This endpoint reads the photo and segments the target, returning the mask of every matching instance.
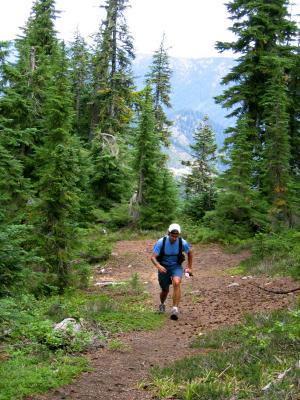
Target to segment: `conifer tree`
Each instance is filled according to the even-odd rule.
[[[217,173],[216,166],[216,155],[217,147],[215,141],[215,136],[213,131],[209,124],[208,116],[205,116],[198,129],[194,132],[193,137],[194,144],[190,145],[191,151],[192,161],[182,162],[183,164],[188,166],[191,168],[191,172],[184,178],[185,190],[187,203],[186,208],[186,212],[197,219],[202,218],[205,212],[213,209],[214,207],[216,194],[215,179]]]
[[[169,143],[170,130],[169,129],[172,124],[168,119],[164,108],[170,108],[171,104],[170,100],[171,86],[170,80],[172,72],[167,51],[165,47],[165,36],[164,34],[159,49],[154,54],[150,68],[150,72],[147,75],[147,82],[151,85],[153,92],[154,100],[155,122],[156,120],[155,129],[161,140],[164,145],[168,145]]]
[[[91,116],[91,111],[89,103],[91,98],[92,93],[91,80],[92,82],[91,65],[91,55],[84,39],[77,30],[75,34],[74,40],[71,44],[69,51],[70,61],[70,77],[72,84],[72,91],[74,102],[75,117],[74,120],[74,129],[76,134],[85,141],[88,141],[89,137],[90,122]]]
[[[0,143],[0,261],[0,296],[9,292],[9,288],[16,278],[21,269],[20,262],[20,254],[22,251],[20,244],[22,242],[23,236],[15,214],[16,208],[16,203],[15,198],[22,188],[21,184],[22,178],[22,166],[9,152],[5,147],[5,140],[3,146],[4,132],[1,128]]]
[[[25,132],[17,128],[19,126],[14,127],[12,119],[7,117],[8,109],[12,107],[10,117],[14,115],[17,119],[18,110],[13,108],[20,99],[10,86],[13,73],[13,68],[10,62],[8,62],[10,44],[2,42],[0,46],[0,162],[0,272],[0,296],[9,294],[13,285],[17,284],[23,269],[32,260],[29,252],[25,249],[30,233],[30,226],[22,224],[28,197],[29,189],[23,176],[23,166],[17,156],[19,147],[21,142],[21,137]]]
[[[23,173],[26,177],[26,156],[24,156],[25,150],[32,142],[32,138],[35,133],[35,129],[32,125],[33,107],[33,99],[29,95],[28,83],[27,78],[23,70],[19,68],[19,64],[16,66],[12,61],[8,61],[11,53],[14,49],[14,44],[2,43],[1,48],[0,95],[0,127],[3,139],[5,138],[5,147],[10,153],[14,157],[22,162],[25,167]]]
[[[47,264],[49,273],[53,276],[52,284],[58,287],[61,293],[69,283],[70,275],[69,254],[75,239],[75,232],[74,228],[79,212],[80,188],[79,182],[81,173],[78,152],[70,133],[72,125],[73,110],[65,48],[61,44],[57,49],[52,67],[52,74],[45,91],[45,101],[43,105],[43,118],[41,122],[44,140],[37,152],[37,160],[39,164],[37,188],[38,196],[35,208],[35,222],[38,235],[38,242],[40,246],[40,252]]]
[[[220,190],[217,199],[216,210],[208,213],[205,217],[206,221],[219,231],[228,239],[228,235],[232,235],[244,238],[266,227],[267,216],[265,215],[267,210],[266,203],[261,197],[256,189],[253,185],[252,166],[252,144],[250,139],[252,136],[253,122],[245,118],[240,118],[237,123],[236,127],[232,129],[232,136],[226,140],[227,148],[223,162],[229,166],[224,173],[218,177]]]
[[[90,138],[92,138],[94,133],[98,128],[102,132],[115,136],[120,135],[124,136],[132,117],[131,104],[131,93],[133,86],[133,82],[131,68],[131,62],[134,57],[132,39],[129,33],[124,14],[127,7],[128,0],[106,0],[104,7],[106,13],[106,17],[97,36],[96,49],[94,60],[94,68],[92,109],[91,133]]]
[[[37,260],[34,255],[35,251],[29,248],[29,243],[32,236],[32,227],[28,224],[23,224],[23,219],[25,214],[24,207],[24,203],[27,197],[28,187],[23,177],[21,163],[6,148],[7,140],[6,135],[8,132],[0,128],[0,296],[11,294],[13,287],[17,288],[25,269],[29,270],[32,263]]]
[[[5,89],[5,94],[1,102],[1,106],[2,115],[6,117],[11,123],[10,127],[19,133],[19,146],[16,154],[20,159],[24,166],[24,176],[33,179],[35,175],[35,148],[41,145],[43,139],[41,129],[42,111],[45,100],[45,91],[49,80],[51,76],[52,55],[58,42],[54,28],[54,24],[56,16],[55,4],[55,0],[36,0],[33,6],[31,14],[25,26],[23,36],[15,41],[15,48],[17,56],[15,63],[10,65],[6,72],[6,77],[8,84]]]
[[[134,166],[138,176],[137,201],[138,211],[135,216],[138,223],[145,228],[152,228],[162,227],[172,219],[176,211],[177,201],[177,196],[175,184],[173,178],[166,169],[165,164],[165,157],[162,153],[160,147],[160,141],[155,131],[155,121],[154,102],[149,84],[144,90],[137,130],[135,148],[135,161]]]
[[[298,30],[298,44],[293,53],[293,65],[290,73],[289,80],[289,94],[290,100],[288,105],[289,123],[289,132],[291,148],[291,157],[290,161],[291,167],[291,171],[295,178],[299,178],[300,164],[300,134],[299,136],[300,128],[300,38],[300,34]]]
[[[6,147],[23,167],[23,174],[31,182],[30,201],[25,205],[23,214],[20,206],[18,212],[28,224],[32,223],[35,228],[35,240],[30,242],[43,260],[44,272],[50,273],[48,285],[55,285],[62,291],[69,281],[69,252],[75,238],[74,224],[78,221],[82,186],[87,183],[80,165],[82,159],[78,144],[70,135],[73,115],[72,97],[69,80],[69,70],[64,45],[58,42],[54,29],[54,22],[56,15],[54,0],[37,0],[34,4],[32,12],[24,30],[24,36],[16,41],[17,59],[15,63],[6,67],[2,78],[6,80],[0,102],[0,107],[3,112],[1,122],[6,131],[14,133],[11,140],[7,142]]]
[[[122,203],[128,200],[132,191],[132,170],[131,172],[128,150],[124,142],[121,138],[116,138],[113,136],[108,134],[98,133],[91,142],[91,154],[93,165],[91,180],[91,183],[95,204],[102,209],[109,210],[115,205]]]
[[[288,105],[287,88],[284,71],[282,67],[284,61],[277,58],[273,59],[271,55],[264,60],[268,65],[273,67],[273,76],[266,84],[266,90],[262,100],[262,104],[264,112],[263,117],[265,124],[265,145],[263,163],[264,172],[262,180],[262,187],[265,194],[271,205],[271,216],[276,220],[291,223],[289,220],[291,206],[288,191],[291,184],[290,165],[289,161],[291,156],[288,127],[289,117],[287,111]]]
[[[221,51],[229,49],[241,54],[236,65],[228,75],[223,78],[223,84],[231,84],[217,100],[226,108],[231,108],[230,116],[235,116],[238,122],[245,126],[243,121],[247,121],[249,132],[245,137],[250,147],[251,161],[249,190],[254,189],[262,194],[265,200],[273,199],[270,186],[266,185],[266,176],[272,177],[272,171],[266,171],[273,163],[274,153],[269,151],[269,143],[271,131],[270,120],[274,123],[275,109],[284,119],[281,128],[286,127],[287,93],[288,83],[286,77],[291,69],[292,49],[290,43],[296,32],[296,24],[289,19],[287,8],[288,0],[276,0],[271,2],[264,0],[233,0],[226,5],[234,22],[231,30],[237,35],[237,40],[231,43],[219,42],[216,47]],[[284,154],[277,166],[281,171],[282,178],[286,173],[286,160],[290,160],[290,148],[284,144]],[[282,129],[276,129],[277,140],[286,144],[286,128]],[[227,141],[227,145],[234,146],[239,137],[235,134],[236,130],[229,129],[228,133],[232,135],[231,140]],[[280,100],[274,98],[274,87],[280,83]],[[266,100],[266,93],[273,98]],[[281,77],[279,77],[279,64]],[[273,88],[269,88],[271,83]]]

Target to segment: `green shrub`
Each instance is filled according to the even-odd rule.
[[[292,276],[300,280],[300,232],[295,230],[284,230],[280,233],[266,234],[257,234],[251,242],[252,257],[244,262],[243,264],[249,272],[258,274],[261,273],[269,275],[285,275]]]

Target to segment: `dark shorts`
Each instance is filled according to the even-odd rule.
[[[164,273],[158,272],[158,279],[160,287],[164,290],[169,288],[169,287],[172,283],[172,277],[176,276],[181,278],[183,274],[183,268],[180,264],[170,267],[166,267],[167,269],[167,273]]]

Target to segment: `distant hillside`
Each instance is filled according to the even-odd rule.
[[[192,140],[192,134],[199,124],[205,114],[207,114],[213,129],[216,134],[216,140],[219,148],[221,147],[224,139],[224,130],[229,126],[230,122],[225,116],[226,112],[218,105],[214,102],[214,97],[222,93],[224,89],[220,83],[223,76],[225,76],[234,65],[234,59],[217,57],[215,58],[187,59],[185,58],[170,58],[170,62],[173,73],[171,80],[172,90],[171,99],[172,109],[167,111],[170,118],[174,123],[172,130],[171,146],[168,152],[170,159],[170,166],[175,173],[179,174],[183,171],[180,161],[184,159],[188,159],[189,145]],[[148,72],[152,57],[139,55],[134,62],[134,70],[135,80],[138,88],[144,87],[145,79],[145,74]]]

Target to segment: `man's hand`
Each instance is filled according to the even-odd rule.
[[[158,271],[162,273],[167,273],[167,269],[163,266],[160,264],[158,264],[157,267]]]
[[[167,269],[159,263],[157,259],[158,255],[159,254],[153,253],[151,257],[151,259],[152,263],[153,263],[160,273],[167,273]]]
[[[193,276],[192,269],[188,267],[187,266],[184,270],[184,273],[190,275],[188,276]]]

